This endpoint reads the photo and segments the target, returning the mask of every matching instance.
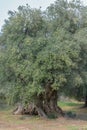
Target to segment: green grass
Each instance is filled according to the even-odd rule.
[[[86,126],[81,128],[78,126],[69,126],[68,125],[67,130],[87,130],[87,127]]]
[[[70,126],[66,129],[71,130],[79,130],[79,127],[74,126]]]
[[[60,101],[62,102],[58,102],[58,105],[61,107],[69,107],[80,106],[81,104],[80,102],[80,104],[73,102],[66,102]]]

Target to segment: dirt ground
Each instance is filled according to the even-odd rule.
[[[0,130],[87,130],[87,109],[83,109],[85,110],[76,107],[72,107],[72,109],[75,113],[76,111],[76,117],[74,118],[64,117],[60,117],[57,119],[45,119],[37,117],[23,116],[16,116],[11,114],[11,111],[8,111],[0,110]],[[71,109],[71,107],[64,108],[67,110],[65,111],[67,111]]]
[[[24,124],[23,121],[21,123],[17,123],[16,125],[16,123],[12,123],[7,121],[1,121],[0,119],[0,130],[87,130],[87,121],[77,120],[68,119],[62,118],[61,118],[54,120],[50,120],[38,119],[38,120],[36,119],[32,120],[34,119],[27,120],[29,121],[24,121]]]

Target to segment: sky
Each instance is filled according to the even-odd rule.
[[[0,31],[3,24],[4,24],[4,20],[8,18],[8,10],[14,11],[12,10],[18,10],[16,9],[20,6],[18,5],[24,5],[29,4],[31,8],[39,8],[41,5],[42,9],[44,9],[56,0],[0,0]]]
[[[0,30],[1,30],[3,23],[4,25],[4,20],[8,18],[8,10],[14,11],[15,9],[16,11],[19,6],[20,5],[24,5],[29,4],[31,8],[37,8],[42,7],[43,10],[47,8],[46,7],[50,5],[52,2],[53,4],[55,0],[0,0]],[[86,4],[87,2],[87,0],[81,0]]]

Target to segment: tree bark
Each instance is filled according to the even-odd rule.
[[[85,103],[83,107],[84,108],[86,108],[87,106],[87,95],[86,93],[85,99]]]
[[[13,114],[16,115],[20,115],[24,114],[24,108],[20,102],[14,110],[13,109]]]
[[[58,95],[57,94],[57,90],[53,90],[53,89],[50,84],[47,84],[46,89],[45,87],[45,92],[39,95],[37,98],[36,102],[34,103],[29,104],[29,106],[28,107],[24,109],[22,113],[26,114],[35,115],[39,115],[39,116],[47,118],[48,116],[52,114],[56,115],[57,118],[59,115],[64,116],[64,114],[62,110],[58,105],[57,107],[57,101]],[[19,110],[16,110],[16,114],[17,112]]]
[[[87,108],[87,91],[84,99],[84,105],[80,108]]]

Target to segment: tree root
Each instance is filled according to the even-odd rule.
[[[18,106],[13,112],[14,115],[20,115],[24,114],[33,115],[37,115],[41,117],[48,118],[48,116],[53,114],[57,116],[55,117],[58,117],[58,115],[63,116],[65,115],[61,108],[58,106],[57,106],[52,109],[50,107],[46,107],[46,106],[42,108],[42,107],[34,105],[32,102],[31,104],[29,104],[27,108],[25,108],[21,105]]]

